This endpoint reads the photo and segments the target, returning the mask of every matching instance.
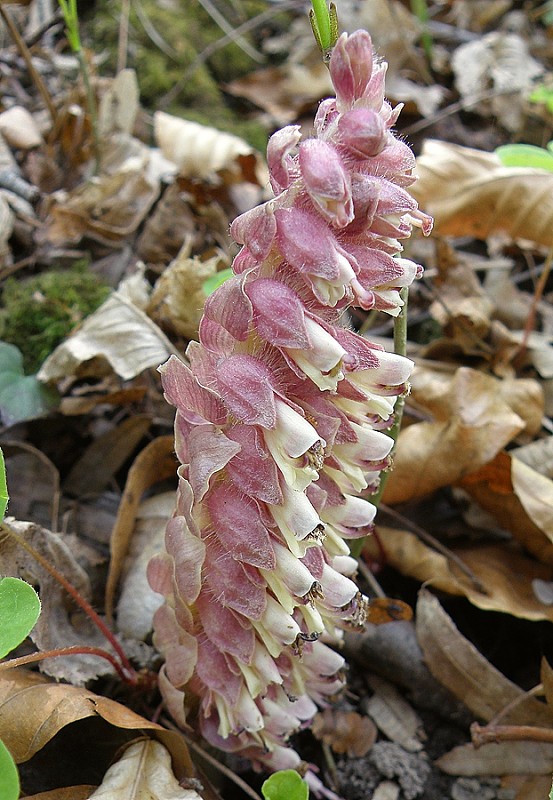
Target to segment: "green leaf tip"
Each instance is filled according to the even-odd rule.
[[[0,578],[0,658],[3,658],[24,640],[36,624],[41,608],[40,599],[32,586],[20,579],[12,577]]]
[[[309,792],[308,785],[295,770],[281,770],[270,776],[263,784],[261,788],[262,793],[265,800],[308,800]]]
[[[20,792],[20,786],[17,768],[11,755],[4,743],[0,739],[0,797],[4,800],[18,800]]]
[[[309,13],[309,17],[314,36],[318,46],[322,53],[326,63],[329,59],[333,48],[338,38],[339,30],[336,6],[332,1],[329,8],[325,0],[311,0],[313,9]]]

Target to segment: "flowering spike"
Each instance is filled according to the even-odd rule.
[[[338,38],[329,66],[337,97],[322,102],[315,121],[315,137],[302,142],[298,126],[289,126],[270,137],[267,161],[275,197],[235,220],[231,232],[242,248],[232,264],[235,276],[209,297],[200,326],[200,342],[188,345],[189,367],[173,357],[160,369],[166,398],[176,406],[175,445],[180,462],[176,514],[166,527],[166,551],[151,561],[147,577],[166,602],[155,615],[155,642],[167,661],[158,682],[168,708],[180,725],[195,725],[212,745],[248,757],[256,768],[298,768],[301,758],[287,745],[290,735],[310,723],[317,706],[326,704],[343,686],[343,658],[328,645],[339,644],[343,629],[362,627],[367,607],[353,580],[356,564],[346,543],[370,532],[376,508],[357,495],[377,489],[380,471],[388,467],[392,440],[388,434],[398,396],[405,392],[413,362],[382,349],[340,325],[340,318],[349,306],[400,313],[403,289],[421,274],[418,265],[399,256],[401,243],[415,225],[428,234],[431,223],[405,189],[412,181],[413,155],[390,131],[397,115],[384,100],[385,65],[375,60],[369,34],[361,31]],[[336,33],[323,0],[326,18],[316,30],[324,48]],[[317,778],[308,772],[309,784],[317,790]]]

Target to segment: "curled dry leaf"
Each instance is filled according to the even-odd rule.
[[[263,185],[263,171],[261,158],[248,143],[238,137],[198,123],[173,116],[158,110],[154,115],[154,130],[156,141],[165,157],[176,165],[181,176],[187,178],[212,179],[223,170],[231,175],[236,179],[248,181]]]
[[[502,720],[502,724],[526,724],[547,727],[553,726],[553,709],[533,698],[526,696],[523,690],[510,681],[490,663],[485,658],[458,630],[435,596],[423,589],[419,594],[417,606],[417,637],[422,648],[427,666],[440,683],[447,688],[471,710],[472,714],[488,722],[512,702],[517,701]],[[481,774],[505,774],[501,772],[484,772]],[[524,773],[529,770],[520,769],[512,771]],[[549,753],[553,756],[552,744]],[[473,774],[460,772],[455,774]]]
[[[24,579],[38,587],[43,609],[30,637],[40,651],[76,645],[105,647],[106,643],[104,638],[93,624],[82,614],[75,614],[74,604],[67,593],[47,570],[29,553],[18,544],[15,539],[4,532],[0,542],[0,573]],[[90,582],[85,570],[77,563],[76,557],[79,553],[74,542],[71,549],[61,536],[30,522],[20,522],[8,517],[3,527],[13,530],[61,573],[79,592],[85,599],[90,600]],[[54,677],[67,680],[77,685],[113,671],[108,662],[103,659],[87,655],[47,659],[39,663],[41,670]]]
[[[351,711],[344,711],[330,708],[326,708],[315,716],[312,727],[313,736],[327,744],[337,753],[347,753],[350,758],[358,758],[367,754],[377,739],[377,728],[370,718]]]
[[[59,788],[49,791],[41,792],[38,794],[29,795],[25,796],[24,800],[89,800],[90,796],[96,787],[93,785],[81,785],[75,786]]]
[[[463,595],[474,605],[480,609],[507,613],[513,616],[534,621],[545,620],[553,621],[553,606],[542,603],[536,595],[533,586],[534,580],[548,581],[553,578],[553,569],[549,566],[538,563],[517,549],[509,548],[503,544],[483,545],[476,544],[454,549],[453,553],[465,564],[486,591],[482,592],[460,568],[444,556],[426,545],[415,535],[406,531],[378,526],[386,556],[386,562],[402,573],[421,582],[428,582],[436,589],[455,595]],[[375,541],[369,539],[364,550],[370,557],[379,557]]]
[[[508,530],[540,561],[548,565],[553,565],[553,481],[507,453],[501,451],[492,461],[461,480],[459,485],[483,508],[494,515],[502,527]]]
[[[413,376],[413,395],[420,405],[431,411],[435,418],[435,422],[421,422],[405,428],[400,434],[392,471],[386,485],[383,501],[390,505],[426,495],[440,487],[449,485],[489,461],[525,427],[523,420],[515,413],[499,391],[499,381],[478,371],[467,368],[459,368],[451,379],[444,380],[435,374],[422,372],[419,379],[416,370]]]
[[[188,244],[186,242],[176,258],[162,274],[156,283],[151,297],[148,311],[152,319],[165,329],[170,329],[189,339],[197,338],[198,326],[206,297],[203,286],[206,280],[217,273],[219,265],[227,267],[227,263],[222,261],[219,255],[203,260],[198,257],[190,257]]]
[[[423,725],[422,721],[411,705],[404,698],[393,684],[373,674],[369,674],[366,679],[374,693],[365,703],[364,709],[389,740],[398,743],[406,750],[410,752],[419,752],[424,748],[419,735],[423,730]]]
[[[105,603],[108,619],[112,615],[115,592],[122,570],[134,529],[138,510],[143,493],[149,488],[158,482],[174,475],[176,471],[173,436],[168,435],[155,439],[146,446],[137,457],[130,469],[110,541],[111,556],[110,565],[106,586]]]
[[[0,737],[4,742],[17,764],[27,761],[38,752],[64,727],[79,720],[98,716],[114,727],[134,731],[147,731],[167,748],[171,754],[178,779],[194,775],[194,771],[188,750],[182,737],[177,733],[167,730],[137,714],[121,704],[82,688],[65,684],[52,683],[36,673],[21,669],[0,671]]]
[[[171,757],[167,749],[158,742],[148,739],[130,745],[118,761],[109,768],[101,784],[95,792],[90,796],[90,800],[152,800],[201,800],[201,796],[193,789],[183,788],[179,783],[172,770]]]
[[[421,206],[434,217],[434,232],[440,235],[467,236],[484,239],[492,234],[502,232],[514,239],[525,239],[550,248],[553,225],[553,173],[536,169],[503,166],[495,154],[436,140],[427,140],[417,161],[418,180],[411,190]]]
[[[39,372],[38,379],[45,382],[54,381],[68,376],[105,375],[108,364],[123,380],[129,380],[150,367],[156,367],[168,358],[174,349],[171,343],[156,324],[136,306],[116,291],[92,314],[88,317],[77,331],[56,348],[43,364]]]
[[[452,66],[455,78],[455,84],[462,98],[469,102],[474,101],[480,95],[493,89],[494,96],[489,102],[479,100],[477,104],[471,103],[477,114],[492,114],[498,118],[502,125],[510,131],[518,131],[522,120],[524,95],[530,92],[533,79],[543,73],[543,67],[530,55],[527,44],[519,34],[496,31],[460,45],[455,51],[452,58]]]
[[[100,175],[78,186],[71,192],[59,191],[52,195],[48,216],[45,222],[45,236],[52,245],[61,246],[78,243],[84,235],[109,246],[120,246],[123,240],[137,229],[159,194],[160,180],[155,170],[150,168],[151,153],[148,147],[132,137],[121,134],[117,140],[112,140],[112,152],[105,152],[103,164],[110,164]]]

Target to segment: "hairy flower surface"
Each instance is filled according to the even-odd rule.
[[[367,605],[351,578],[356,569],[346,541],[369,533],[376,509],[358,495],[376,490],[380,471],[387,466],[393,440],[386,434],[398,395],[406,390],[412,362],[366,341],[339,323],[349,306],[400,313],[400,289],[410,284],[421,269],[400,255],[402,239],[418,224],[428,234],[432,225],[405,189],[412,181],[413,155],[390,131],[398,115],[383,98],[385,65],[375,60],[369,35],[361,30],[339,38],[329,64],[337,98],[322,102],[315,121],[316,137],[302,142],[298,126],[288,126],[271,137],[266,154],[275,198],[236,219],[230,231],[242,248],[233,265],[235,275],[208,299],[200,328],[200,342],[188,346],[189,367],[173,356],[161,369],[166,399],[176,407],[175,442],[180,465],[176,515],[167,525],[166,552],[150,561],[149,582],[167,600],[155,615],[155,643],[166,659],[159,681],[167,706],[180,725],[197,725],[206,739],[217,747],[246,755],[256,766],[274,769],[299,767],[300,758],[288,745],[289,736],[309,724],[318,706],[327,703],[343,686],[344,660],[329,644],[339,644],[343,629],[363,627]]]

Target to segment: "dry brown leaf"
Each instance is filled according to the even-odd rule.
[[[366,702],[364,709],[375,723],[388,739],[399,744],[406,750],[410,752],[420,752],[423,748],[423,744],[418,736],[423,730],[422,721],[411,705],[404,698],[393,684],[373,674],[369,674],[366,679],[374,693]]]
[[[85,689],[65,684],[52,683],[36,673],[21,669],[0,671],[0,736],[16,762],[21,763],[27,761],[40,750],[65,726],[82,719],[99,716],[114,727],[127,730],[148,731],[170,751],[178,778],[194,775],[193,766],[184,740],[178,733],[167,730],[144,718],[122,705],[112,700],[95,694]]]
[[[543,683],[545,697],[549,706],[553,706],[553,669],[544,656],[541,662],[540,677],[542,685]]]
[[[451,64],[455,77],[455,86],[463,98],[470,103],[476,113],[498,117],[502,125],[510,131],[518,130],[522,121],[524,96],[530,92],[533,79],[543,73],[544,69],[529,53],[528,45],[518,33],[499,31],[495,31],[462,44],[453,53]],[[493,97],[488,101],[477,98],[493,89]],[[478,99],[478,103],[470,102]]]
[[[433,413],[437,421],[418,423],[405,428],[400,435],[394,461],[394,467],[386,484],[383,501],[390,505],[426,495],[440,487],[449,485],[493,459],[497,452],[524,428],[524,422],[512,409],[500,393],[498,380],[472,369],[462,367],[457,370],[452,379],[448,375],[445,380],[433,373],[415,370],[413,377],[413,396],[417,403]]]
[[[111,139],[113,152],[104,152],[103,159],[104,170],[100,175],[76,187],[72,192],[60,191],[51,195],[49,211],[45,224],[45,236],[50,243],[60,247],[77,243],[86,235],[106,245],[121,246],[123,240],[138,228],[158,196],[160,184],[159,176],[150,167],[151,153],[148,147],[132,137],[120,134],[117,141]]]
[[[146,575],[147,565],[153,556],[164,549],[164,541],[167,522],[173,515],[175,507],[175,492],[171,491],[148,498],[142,502],[137,510],[134,529],[125,563],[124,573],[121,580],[121,590],[117,608],[117,629],[123,636],[144,641],[152,629],[153,614],[163,602],[163,597],[150,588]]]
[[[129,380],[150,367],[156,367],[175,352],[173,346],[157,325],[142,311],[116,291],[92,314],[88,317],[76,332],[58,346],[42,365],[39,374],[39,380],[46,382],[58,380],[67,376],[102,375],[111,367],[123,380]]]
[[[130,745],[118,761],[109,768],[100,786],[90,796],[90,800],[201,800],[201,796],[193,789],[182,788],[172,770],[170,753],[160,742],[148,739]]]
[[[104,140],[113,135],[119,133],[132,134],[135,121],[139,108],[139,89],[135,69],[121,69],[110,82],[109,86],[102,96],[98,109],[98,131],[100,138]]]
[[[214,179],[217,173],[224,171],[241,180],[251,181],[254,173],[257,185],[264,185],[264,168],[260,157],[246,141],[234,135],[198,123],[173,116],[157,110],[154,115],[154,130],[156,141],[165,157],[176,165],[182,178]]]
[[[0,113],[0,131],[6,142],[14,148],[27,150],[35,148],[44,143],[39,128],[30,112],[25,108],[21,106],[15,105]]]
[[[501,451],[492,461],[461,480],[459,484],[482,508],[493,514],[502,527],[509,531],[540,561],[548,565],[553,565],[553,481],[537,472],[522,462]]]
[[[501,786],[508,791],[514,791],[516,795],[513,800],[544,800],[548,797],[551,786],[551,780],[549,776],[532,776],[519,775],[515,776],[504,776],[501,782]]]
[[[95,439],[73,466],[64,482],[64,491],[76,497],[98,493],[102,491],[112,479],[115,474],[131,455],[141,440],[147,433],[151,424],[151,418],[144,415],[137,415],[123,420],[120,424],[110,429],[104,434]]]
[[[113,612],[115,591],[124,565],[124,561],[134,529],[137,511],[144,491],[160,481],[175,474],[177,465],[174,454],[174,436],[167,435],[154,440],[138,455],[129,471],[125,488],[119,507],[116,521],[110,542],[111,556],[110,566],[106,586],[105,602],[107,618],[111,618]]]
[[[488,662],[480,652],[460,633],[435,596],[423,589],[419,594],[417,609],[417,636],[428,667],[436,679],[466,705],[476,717],[489,721],[512,702],[518,701],[501,721],[506,724],[528,724],[550,728],[553,724],[553,709],[531,697],[525,697],[525,693]],[[484,772],[480,774],[505,774],[500,771]],[[518,769],[511,772],[529,773],[528,769]],[[471,773],[452,770],[452,774],[476,774]],[[553,744],[548,752],[553,756]],[[483,746],[482,751],[489,746]]]
[[[184,244],[176,258],[162,274],[156,283],[149,304],[148,313],[155,322],[165,329],[170,329],[189,339],[197,339],[198,327],[206,297],[203,287],[205,281],[216,274],[219,268],[229,266],[218,254],[205,260],[198,257],[190,257],[188,244]]]
[[[351,711],[342,711],[337,709],[327,708],[315,716],[312,726],[312,732],[315,737],[329,745],[335,753],[347,753],[350,758],[358,758],[367,754],[377,739],[377,728],[370,718]]]
[[[548,566],[536,562],[517,549],[510,548],[504,544],[475,545],[452,549],[484,588],[486,593],[479,590],[466,574],[444,556],[425,544],[415,535],[407,531],[378,526],[378,529],[387,563],[402,573],[422,582],[428,582],[436,589],[455,595],[463,595],[474,605],[482,610],[497,611],[533,621],[544,620],[553,621],[553,608],[541,602],[536,596],[532,585],[535,580],[548,581],[553,578],[553,570]],[[378,558],[379,552],[375,540],[369,538],[364,550],[372,558]]]
[[[55,789],[50,791],[41,792],[33,795],[26,795],[22,800],[88,800],[93,791],[96,789],[96,786],[90,785],[80,785]]]
[[[42,604],[41,615],[30,636],[40,651],[75,645],[105,647],[105,639],[84,614],[75,612],[74,604],[67,593],[44,567],[3,530],[0,542],[0,574],[23,578],[39,588]],[[76,562],[80,552],[75,541],[70,548],[62,536],[29,522],[20,522],[8,517],[4,523],[4,528],[13,530],[61,573],[85,599],[89,600],[91,592],[89,579],[85,570]],[[113,671],[108,662],[103,659],[87,655],[48,659],[40,662],[40,669],[58,679],[65,679],[76,685]]]
[[[483,239],[494,233],[507,233],[511,238],[529,240],[549,248],[553,237],[553,173],[537,169],[504,167],[495,154],[436,140],[427,140],[417,163],[418,181],[411,190],[420,204],[435,220],[434,231],[440,235],[467,236]]]
[[[444,755],[435,762],[440,769],[450,775],[475,776],[489,775],[493,776],[512,775],[550,775],[553,770],[553,744],[546,743],[522,741],[518,742],[503,742],[486,744],[477,749],[470,745],[459,746]]]

